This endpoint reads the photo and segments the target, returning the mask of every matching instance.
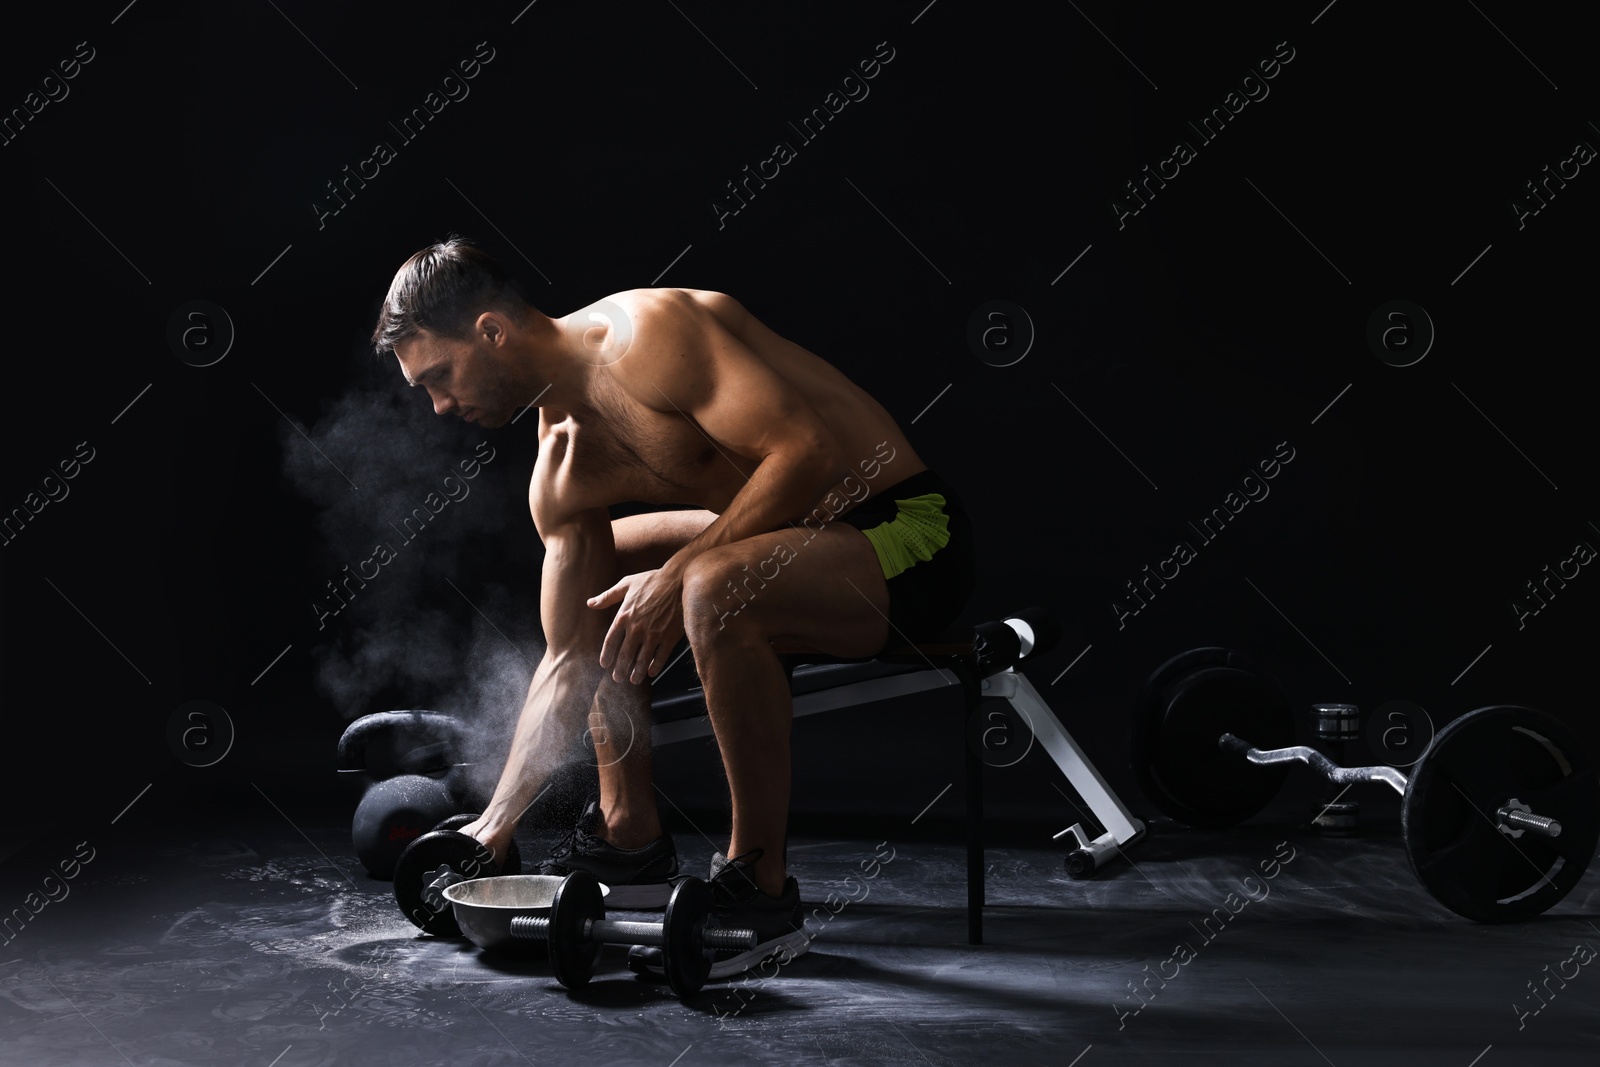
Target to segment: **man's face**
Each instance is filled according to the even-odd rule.
[[[462,340],[446,338],[424,330],[398,344],[394,350],[408,383],[426,388],[438,415],[458,415],[468,421],[492,427],[505,425],[517,405],[511,395],[510,381],[493,345],[480,336]]]

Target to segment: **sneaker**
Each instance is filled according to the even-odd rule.
[[[796,878],[788,877],[782,894],[775,898],[759,890],[747,872],[762,853],[759,849],[728,859],[718,852],[712,860],[710,883],[713,897],[712,914],[718,926],[725,928],[747,928],[755,931],[758,943],[752,948],[743,950],[716,950],[708,978],[721,979],[744,972],[776,957],[784,964],[808,951],[810,938],[804,928],[804,919]],[[664,978],[663,949],[653,946],[633,946],[629,953],[629,967],[637,974]]]
[[[532,873],[564,877],[576,870],[586,871],[610,889],[605,899],[607,911],[664,908],[672,892],[672,880],[678,875],[678,864],[673,840],[667,834],[638,849],[618,849],[603,840],[594,833],[602,824],[598,801],[590,800],[576,824],[554,848],[548,857],[534,867]]]

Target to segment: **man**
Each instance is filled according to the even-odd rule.
[[[976,587],[969,519],[954,491],[923,464],[885,409],[827,362],[771,331],[728,295],[700,290],[644,289],[619,293],[558,319],[529,306],[505,271],[482,251],[455,237],[412,255],[393,278],[372,338],[378,352],[393,351],[409,384],[425,387],[437,412],[489,427],[504,426],[529,404],[539,406],[537,459],[528,496],[532,519],[545,546],[539,609],[548,647],[530,686],[497,789],[482,816],[462,829],[502,858],[518,821],[587,726],[594,740],[600,799],[540,870],[559,876],[583,868],[611,887],[612,908],[661,907],[677,872],[676,852],[659,819],[650,764],[650,688],[685,636],[692,651],[732,795],[732,841],[711,869],[716,914],[723,924],[755,927],[760,945],[716,964],[713,977],[734,973],[785,949],[793,956],[806,949],[798,885],[785,866],[792,703],[781,652],[863,657],[931,635],[955,619]],[[690,506],[611,520],[607,506],[627,502]]]

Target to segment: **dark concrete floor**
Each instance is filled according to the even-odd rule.
[[[1600,879],[1593,873],[1540,920],[1513,926],[1479,926],[1446,913],[1415,882],[1392,826],[1359,840],[1326,840],[1288,826],[1251,825],[1224,832],[1161,831],[1130,849],[1130,859],[1081,882],[1065,877],[1058,845],[991,849],[987,945],[965,944],[963,853],[955,842],[807,837],[792,842],[790,860],[806,899],[821,906],[813,950],[770,977],[710,985],[690,1004],[627,973],[623,949],[608,950],[589,988],[563,991],[541,961],[493,961],[467,943],[425,939],[396,912],[388,883],[367,880],[351,853],[345,821],[317,824],[275,822],[103,843],[69,888],[0,948],[0,1060],[7,1064],[260,1065],[635,1063],[660,1067],[750,1063],[883,1064],[1399,1064],[1450,1067],[1600,1063],[1600,972],[1569,962],[1579,944],[1600,947]],[[6,863],[8,893],[20,893],[55,860],[32,845]],[[677,833],[685,871],[703,871],[714,846],[699,833]],[[892,854],[873,879],[861,876],[861,862]]]

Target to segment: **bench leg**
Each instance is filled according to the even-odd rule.
[[[982,761],[968,744],[966,750],[967,847],[968,939],[970,945],[982,944],[983,910],[985,899],[985,862],[983,832]]]
[[[967,817],[967,880],[968,942],[972,945],[983,944],[983,910],[985,902],[985,868],[983,790],[984,763],[970,739],[975,736],[971,727],[980,721],[983,696],[978,672],[974,663],[965,665],[958,672],[964,692],[965,712],[963,726],[963,745],[965,757],[965,782]]]

